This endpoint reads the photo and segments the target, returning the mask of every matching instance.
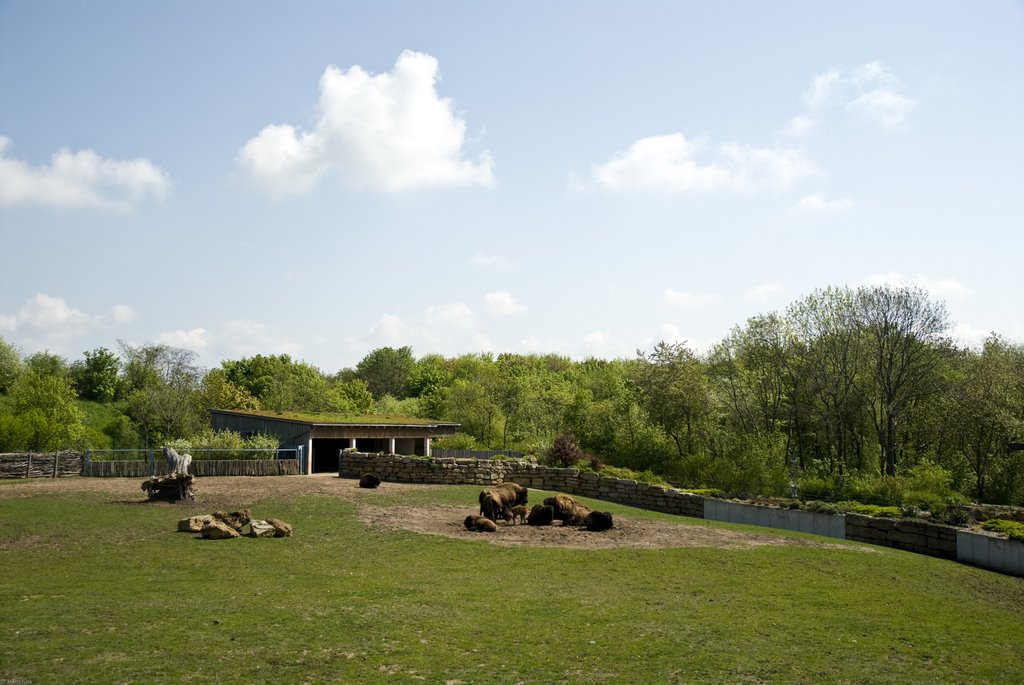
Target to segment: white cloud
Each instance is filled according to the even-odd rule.
[[[704,192],[786,187],[797,179],[814,172],[814,165],[798,151],[787,148],[763,148],[726,144],[711,152],[705,139],[688,139],[680,133],[638,139],[627,150],[616,153],[608,162],[591,167],[591,178],[599,187],[614,191],[650,190],[673,193]],[[700,157],[711,158],[701,162]]]
[[[165,172],[144,158],[122,161],[104,159],[89,149],[73,152],[63,148],[54,154],[49,166],[31,167],[23,161],[5,156],[11,141],[8,137],[0,136],[0,208],[10,208],[18,206],[36,206],[65,209],[89,208],[125,213],[149,198],[162,202],[171,187],[171,181]]]
[[[190,330],[177,330],[158,334],[156,338],[157,343],[179,348],[183,348],[198,352],[203,352],[207,344],[205,328],[195,328]]]
[[[814,77],[803,97],[805,112],[791,119],[786,131],[793,135],[801,135],[807,131],[811,122],[818,123],[826,110],[839,107],[851,112],[857,112],[887,128],[896,128],[902,125],[911,111],[917,105],[916,100],[900,94],[901,82],[884,64],[877,60],[852,69],[836,67]]]
[[[515,262],[502,256],[484,253],[480,251],[476,251],[470,261],[476,266],[483,268],[511,268],[517,266]]]
[[[517,351],[524,354],[555,354],[571,356],[574,351],[574,346],[563,340],[549,338],[545,339],[532,335],[520,341]]]
[[[907,285],[917,286],[925,290],[934,297],[960,299],[973,295],[973,291],[958,280],[954,278],[937,279],[924,275],[919,275],[914,278],[908,278],[897,272],[889,272],[884,274],[873,274],[860,281],[857,285],[868,286],[884,286],[901,287]]]
[[[58,352],[65,352],[72,342],[91,331],[104,328],[109,322],[109,317],[104,315],[92,315],[75,308],[62,298],[39,292],[26,300],[15,314],[0,314],[0,329],[12,334],[17,334],[25,346],[30,349],[48,349]]]
[[[747,294],[748,299],[764,302],[771,300],[786,291],[781,282],[777,281],[772,281],[755,286],[748,291]]]
[[[493,315],[500,316],[516,316],[524,314],[527,310],[527,306],[518,303],[510,293],[506,291],[498,291],[485,294],[484,298],[487,311]]]
[[[795,137],[799,137],[807,134],[814,129],[818,127],[820,121],[806,114],[799,114],[791,119],[788,123],[785,130],[787,134]]]
[[[347,187],[394,192],[417,188],[445,186],[492,186],[493,164],[488,151],[482,152],[476,162],[465,158],[466,122],[457,115],[453,100],[439,97],[436,88],[439,77],[437,59],[427,54],[404,50],[389,73],[371,75],[357,65],[345,71],[333,66],[327,67],[319,82],[318,120],[313,131],[300,131],[288,124],[269,125],[242,147],[236,162],[251,183],[276,198],[307,193],[328,171],[338,171]]]
[[[908,114],[916,105],[916,101],[885,89],[876,89],[867,92],[846,104],[847,110],[858,110],[888,128],[895,128],[901,126],[905,121]]]
[[[717,303],[720,299],[718,295],[713,293],[708,293],[696,294],[677,291],[671,288],[667,288],[663,294],[663,298],[666,303],[672,306],[680,308],[692,308],[708,306]]]
[[[448,326],[464,329],[470,329],[474,327],[476,323],[476,317],[470,308],[462,302],[457,302],[450,305],[439,307],[432,307],[427,309],[425,313],[425,319]]]
[[[806,196],[797,202],[792,209],[795,213],[804,214],[816,214],[839,213],[849,210],[853,207],[853,202],[848,198],[842,198],[831,200],[826,199],[822,193],[816,193],[811,195]]]
[[[119,323],[128,323],[133,321],[137,318],[137,314],[132,308],[127,305],[121,304],[116,304],[111,311],[111,317],[114,322]]]
[[[680,330],[675,324],[664,323],[658,326],[658,332],[660,336],[660,341],[663,341],[671,343],[682,343],[686,341]]]
[[[977,349],[981,348],[985,339],[989,337],[992,332],[992,329],[976,328],[964,323],[960,323],[955,325],[952,332],[952,336],[955,341],[961,345]]]
[[[287,334],[276,327],[247,319],[226,321],[219,329],[207,333],[206,343],[209,348],[217,351],[220,358],[236,358],[261,354],[287,354],[295,358],[300,357],[304,346],[290,338]]]

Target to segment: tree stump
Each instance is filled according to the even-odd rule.
[[[149,500],[154,501],[165,501],[174,503],[181,501],[195,501],[193,486],[194,476],[186,474],[178,474],[167,476],[153,476],[142,483],[141,489],[147,493]]]

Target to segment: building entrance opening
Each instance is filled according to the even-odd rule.
[[[312,464],[311,473],[324,473],[329,472],[338,473],[340,465],[339,456],[340,451],[349,446],[349,439],[315,438],[312,442]]]

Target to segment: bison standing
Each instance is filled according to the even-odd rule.
[[[526,487],[511,482],[507,482],[484,490],[479,494],[480,515],[496,522],[499,517],[511,521],[511,507],[527,504],[528,491]]]

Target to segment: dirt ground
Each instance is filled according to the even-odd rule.
[[[386,483],[376,490],[359,489],[356,481],[325,474],[312,476],[202,478],[196,480],[197,502],[190,505],[155,503],[150,505],[180,509],[184,515],[244,507],[261,499],[315,494],[343,499],[356,505],[359,519],[374,527],[402,529],[424,534],[485,541],[491,544],[592,549],[617,548],[721,547],[739,549],[765,545],[789,545],[873,551],[867,548],[779,536],[770,531],[748,533],[712,527],[700,520],[679,517],[678,523],[637,519],[616,514],[612,530],[597,532],[556,524],[542,527],[500,523],[496,533],[467,532],[463,523],[466,515],[478,513],[475,506],[434,505],[382,507],[373,504],[376,497],[409,491],[434,489],[442,486]],[[54,493],[90,492],[110,496],[110,503],[141,503],[146,501],[138,478],[68,478],[64,479],[36,479],[3,483],[0,487],[0,500]]]

